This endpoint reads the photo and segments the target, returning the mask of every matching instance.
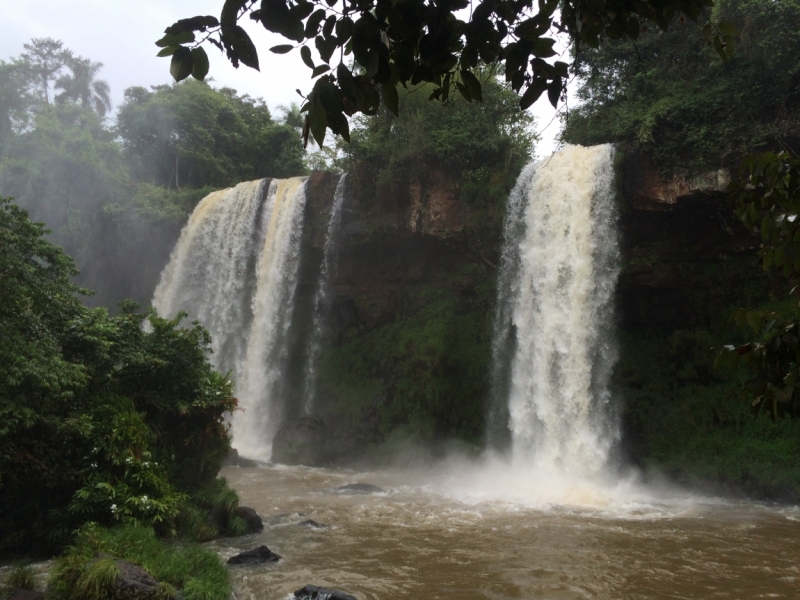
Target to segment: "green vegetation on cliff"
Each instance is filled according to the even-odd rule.
[[[423,190],[431,185],[433,177],[439,176],[459,186],[461,200],[472,207],[490,207],[495,211],[502,206],[521,169],[531,158],[536,137],[532,130],[533,118],[518,106],[519,96],[498,82],[493,72],[487,70],[481,77],[483,89],[483,103],[472,103],[455,96],[446,107],[427,101],[433,86],[428,84],[401,91],[399,102],[399,118],[384,108],[374,117],[361,117],[356,120],[350,143],[340,143],[339,148],[344,155],[338,164],[351,178],[362,199],[393,197],[408,198],[410,182],[419,182]]]
[[[159,535],[209,539],[223,533],[241,533],[245,525],[234,513],[239,500],[216,475],[230,447],[223,416],[236,408],[229,379],[213,370],[207,359],[210,343],[209,334],[196,324],[187,329],[179,328],[179,318],[171,321],[135,312],[135,306],[124,305],[120,316],[110,317],[105,309],[87,309],[77,295],[87,293],[70,282],[76,272],[71,258],[42,237],[48,232],[8,199],[0,199],[0,350],[0,487],[3,499],[0,515],[0,554],[47,553],[68,544],[75,529],[90,521],[106,526],[133,524],[152,527]]]
[[[689,21],[678,23],[665,32],[648,22],[636,42],[607,40],[597,49],[583,48],[577,58],[582,81],[577,94],[583,103],[567,115],[563,140],[588,145],[612,142],[625,142],[651,156],[659,170],[667,174],[691,174],[732,165],[748,153],[783,143],[796,144],[800,135],[800,23],[800,0],[719,0],[714,7],[714,16],[733,22],[741,32],[733,58],[724,62],[702,37],[699,25]]]

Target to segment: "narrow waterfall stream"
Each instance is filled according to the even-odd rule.
[[[323,259],[317,286],[313,302],[313,321],[311,334],[308,343],[304,368],[304,409],[307,414],[312,412],[316,393],[317,373],[319,357],[326,332],[325,327],[326,321],[330,307],[330,280],[337,265],[337,241],[341,219],[341,213],[345,194],[347,175],[343,174],[338,181],[334,196],[330,217],[323,250]]]

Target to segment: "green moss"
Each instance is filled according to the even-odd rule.
[[[329,409],[338,425],[362,431],[365,443],[382,441],[394,430],[402,426],[413,436],[427,441],[449,436],[477,442],[482,436],[490,359],[489,313],[488,303],[480,299],[465,301],[445,287],[427,291],[411,305],[420,307],[398,316],[394,321],[366,333],[351,331],[342,343],[324,351],[321,385],[329,399]]]

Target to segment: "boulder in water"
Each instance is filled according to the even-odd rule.
[[[299,525],[312,529],[327,529],[328,527],[327,525],[319,523],[311,519],[307,519],[307,520],[300,522]]]
[[[246,533],[257,533],[263,531],[264,525],[261,518],[253,508],[242,506],[236,508],[236,515],[245,521],[247,528]]]
[[[338,590],[317,587],[309,584],[294,592],[294,598],[297,600],[357,600],[354,596]]]
[[[253,564],[259,564],[267,562],[278,562],[281,558],[280,556],[273,552],[265,545],[260,546],[251,550],[243,552],[230,558],[226,563],[230,565]]]
[[[323,420],[315,416],[308,415],[292,421],[282,427],[273,439],[272,450],[272,462],[290,465],[320,466],[325,458],[325,449],[327,438],[327,429]]]
[[[119,571],[113,587],[113,598],[116,600],[148,600],[160,597],[160,591],[158,583],[145,569],[126,560],[116,560],[115,563]]]
[[[371,484],[363,483],[355,483],[341,486],[336,490],[346,494],[361,494],[384,493],[386,492],[384,490]]]
[[[223,466],[236,466],[244,468],[251,468],[259,466],[257,461],[240,456],[238,452],[235,448],[231,448],[226,458],[223,463]]]

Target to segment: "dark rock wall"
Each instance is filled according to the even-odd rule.
[[[411,181],[407,197],[363,199],[352,181],[343,207],[338,268],[332,280],[333,292],[325,352],[338,354],[337,375],[323,374],[316,408],[330,423],[332,444],[345,456],[357,454],[355,449],[391,439],[394,431],[427,432],[428,439],[452,435],[482,444],[482,428],[458,422],[487,414],[491,328],[497,256],[500,242],[499,207],[491,207],[481,218],[491,226],[475,230],[475,211],[460,201],[458,185],[444,175],[431,177],[424,186]],[[662,181],[646,157],[620,154],[618,162],[622,268],[617,295],[621,358],[616,379],[620,401],[635,412],[650,411],[648,404],[664,401],[658,394],[631,393],[628,366],[666,359],[626,340],[648,338],[652,348],[667,348],[677,333],[723,327],[729,307],[757,303],[769,286],[754,257],[759,241],[741,228],[723,192],[729,176],[716,172],[690,180]],[[370,365],[365,376],[363,352],[372,339],[407,326],[410,338],[416,335],[414,319],[432,302],[430,290],[437,290],[452,300],[443,319],[476,323],[485,329],[482,339],[474,338],[473,361],[478,353],[486,375],[472,392],[453,397],[453,368],[439,358],[420,357],[419,376],[441,386],[443,395],[465,412],[449,417],[429,398],[409,409],[409,393],[403,379],[408,376],[396,355]],[[327,220],[335,176],[319,173],[312,177],[307,227],[315,231],[301,279],[302,297],[313,295]],[[626,443],[633,456],[647,454],[647,442],[638,418],[624,418]],[[400,350],[412,361],[414,352],[426,353],[412,344]],[[414,424],[414,411],[426,413]],[[305,301],[298,298],[298,316]]]

